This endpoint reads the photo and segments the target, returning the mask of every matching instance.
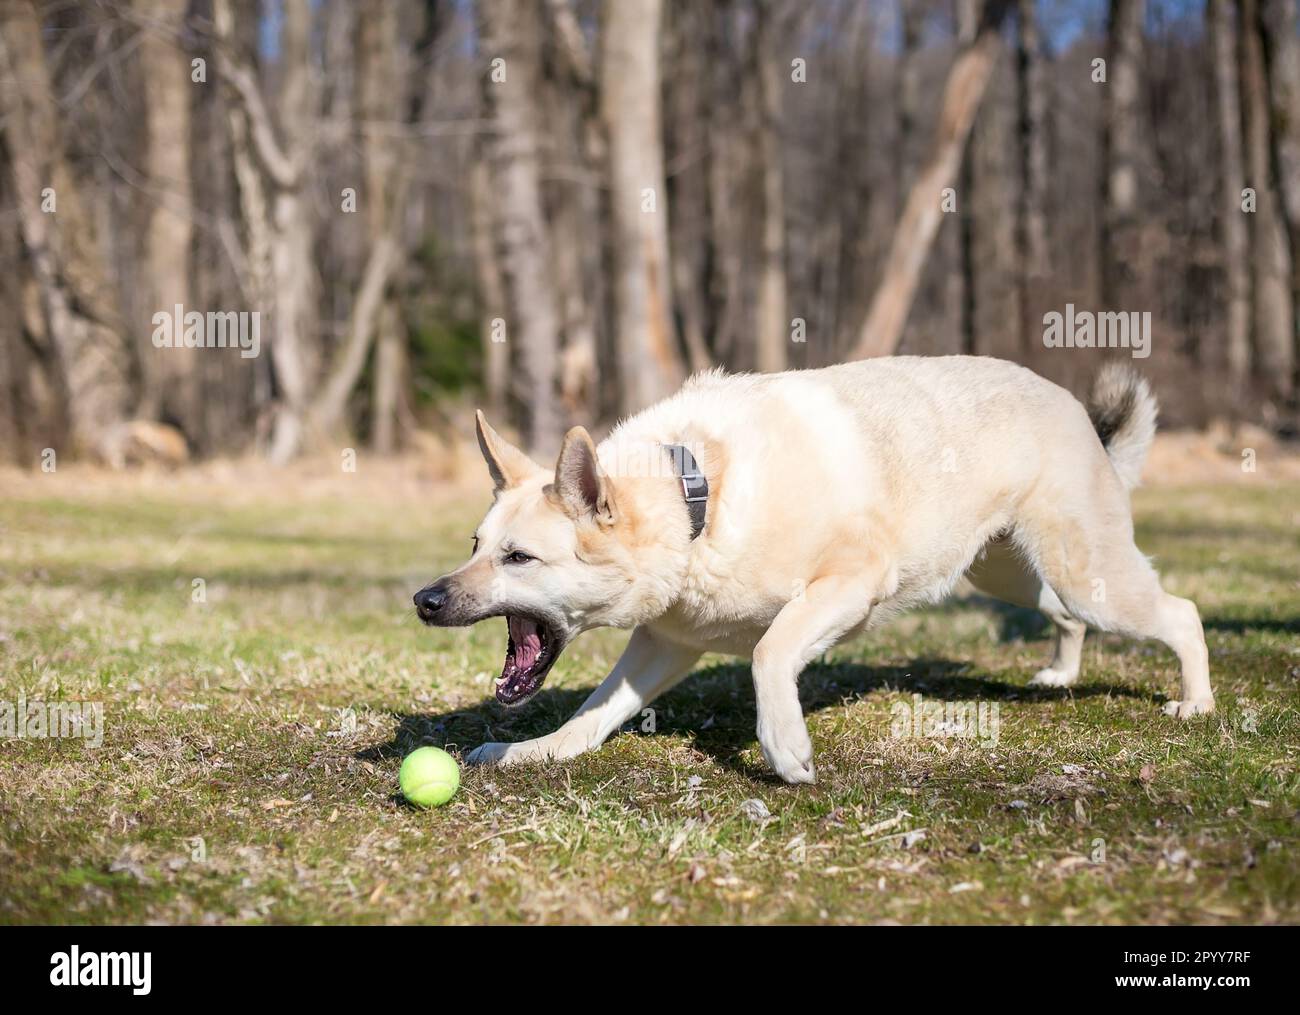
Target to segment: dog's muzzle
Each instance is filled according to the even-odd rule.
[[[495,616],[504,616],[507,621],[507,647],[501,675],[496,684],[496,698],[503,704],[510,706],[522,704],[539,690],[567,641],[563,626],[554,618],[507,608],[487,610],[473,599],[454,589],[450,576],[439,579],[415,594],[413,600],[419,619],[426,625],[443,627],[464,626]]]

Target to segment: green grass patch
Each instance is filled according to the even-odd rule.
[[[1177,687],[1176,661],[1163,647],[1089,633],[1081,684],[1067,693],[1027,688],[1027,679],[1050,656],[1050,631],[1037,615],[972,598],[913,614],[814,663],[800,682],[820,775],[815,787],[788,788],[765,769],[754,736],[754,698],[747,665],[716,657],[656,705],[653,733],[632,722],[601,750],[560,765],[464,772],[463,789],[447,807],[422,813],[395,795],[400,757],[424,742],[463,752],[485,740],[519,740],[554,730],[608,671],[627,634],[594,632],[571,647],[534,703],[509,713],[490,701],[505,639],[501,620],[466,631],[428,631],[414,621],[409,594],[465,555],[482,500],[392,506],[361,492],[313,499],[182,496],[163,484],[138,493],[86,492],[52,481],[52,493],[0,501],[0,700],[102,701],[105,740],[0,740],[0,922],[36,922],[991,922],[1046,923],[1279,922],[1299,919],[1300,705],[1300,488],[1142,490],[1135,499],[1140,546],[1154,557],[1170,590],[1197,600],[1205,621],[1219,712],[1180,724],[1158,710]],[[894,707],[924,701],[973,703],[997,711],[997,740],[893,736]]]

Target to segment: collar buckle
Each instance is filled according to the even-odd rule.
[[[683,497],[690,517],[692,530],[691,539],[693,540],[699,536],[705,525],[709,495],[709,486],[706,478],[695,459],[685,445],[662,445],[669,453],[674,469],[678,473]]]

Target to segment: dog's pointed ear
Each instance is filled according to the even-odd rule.
[[[564,509],[574,518],[590,516],[603,525],[612,524],[616,518],[612,486],[599,467],[595,445],[585,428],[578,426],[569,430],[564,439],[557,461],[555,479],[555,491]]]
[[[476,412],[476,431],[479,445],[496,489],[500,490],[519,485],[529,476],[541,470],[524,452],[509,443],[489,425],[481,410]]]

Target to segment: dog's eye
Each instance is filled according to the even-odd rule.
[[[521,551],[516,550],[508,554],[504,558],[504,562],[510,564],[522,564],[527,563],[536,559],[530,555]]]
[[[475,536],[472,539],[472,555],[477,553],[479,546],[479,537]]]

